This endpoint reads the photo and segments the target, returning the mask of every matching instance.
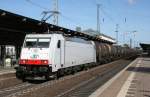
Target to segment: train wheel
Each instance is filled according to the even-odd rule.
[[[22,78],[22,82],[26,82],[27,81],[24,75]]]
[[[59,78],[65,75],[65,73],[64,69],[59,69],[57,72],[57,77]]]
[[[76,67],[73,67],[72,69],[72,73],[70,74],[74,74],[73,75],[78,72]]]
[[[89,70],[91,68],[87,65],[85,65],[84,70]]]
[[[55,80],[60,78],[58,73],[57,71],[54,75],[54,78]]]
[[[45,75],[45,78],[48,82],[50,80],[50,76],[49,75]]]
[[[21,73],[20,72],[16,72],[16,78],[21,79]]]
[[[57,77],[54,79],[59,79],[61,76],[60,72],[57,71],[55,76]]]
[[[17,70],[16,74],[16,78],[23,80],[25,79],[25,75],[21,72],[18,72]]]

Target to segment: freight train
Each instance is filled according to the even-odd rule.
[[[34,79],[45,78],[43,79],[57,78],[63,75],[74,73],[81,70],[88,69],[88,68],[96,66],[103,63],[109,62],[118,58],[133,55],[135,54],[135,50],[133,49],[123,47],[119,46],[114,46],[110,44],[82,39],[83,38],[71,37],[67,37],[61,34],[27,34],[25,38],[21,52],[19,63],[19,65],[16,69],[16,76],[21,79]]]

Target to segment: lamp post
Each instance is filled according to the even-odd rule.
[[[119,26],[119,24],[116,24],[116,32],[115,30],[116,34],[116,43],[118,46],[118,34],[119,30],[118,32]]]

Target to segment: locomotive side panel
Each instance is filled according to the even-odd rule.
[[[65,44],[65,64],[64,68],[74,66],[83,64],[96,62],[96,51],[94,45],[91,43],[83,43],[68,41],[66,41]]]

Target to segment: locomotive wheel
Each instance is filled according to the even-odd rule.
[[[22,77],[22,82],[26,82],[27,80],[26,81],[25,76]]]
[[[54,73],[51,75],[47,75],[49,74],[45,75],[45,79],[48,81],[52,79],[56,80],[57,79],[58,79],[62,76],[60,72],[61,71],[58,71]]]
[[[25,75],[21,72],[18,72],[17,70],[16,74],[16,78],[24,80],[25,79]]]
[[[78,72],[76,68],[74,67],[73,66],[71,74],[73,74],[73,75]]]
[[[45,75],[45,78],[48,82],[50,79],[49,75]]]
[[[59,78],[65,75],[65,73],[64,69],[59,69],[57,72],[57,78]]]
[[[85,65],[84,70],[89,70],[91,68],[89,66]]]
[[[60,78],[58,73],[57,71],[54,75],[54,78],[55,80]]]
[[[21,73],[20,72],[16,72],[16,78],[21,79]]]

